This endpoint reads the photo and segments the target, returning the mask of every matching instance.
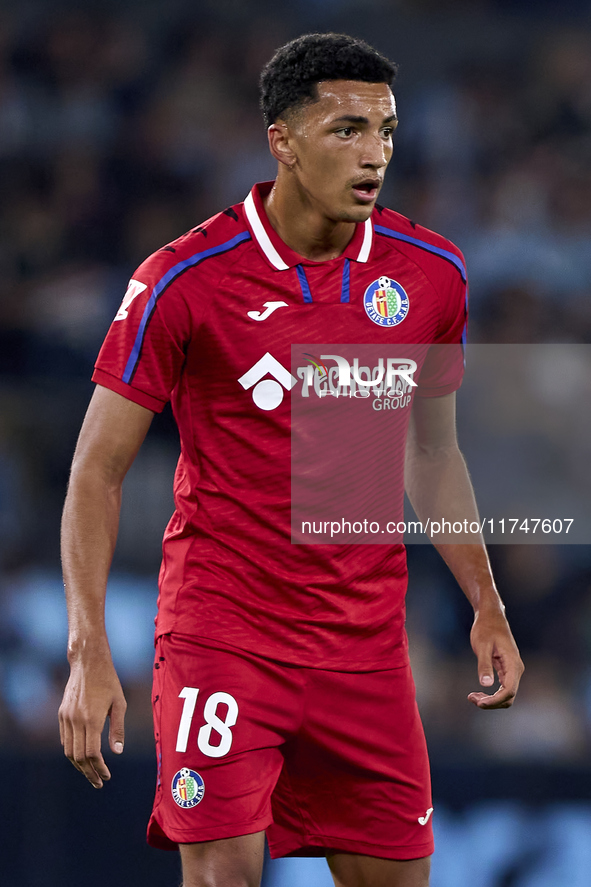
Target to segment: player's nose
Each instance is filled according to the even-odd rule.
[[[380,169],[386,166],[389,161],[390,155],[388,143],[380,136],[370,136],[364,142],[360,158],[361,167],[367,168]]]

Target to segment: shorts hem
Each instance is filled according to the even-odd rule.
[[[260,831],[265,831],[272,823],[271,816],[252,821],[204,828],[196,827],[192,829],[169,829],[165,831],[157,816],[153,815],[148,826],[147,841],[150,846],[160,849],[169,850],[178,850],[178,844],[190,844],[254,834]]]
[[[417,844],[397,846],[387,845],[380,845],[362,841],[352,841],[340,838],[323,835],[307,835],[300,840],[286,840],[269,844],[271,858],[275,859],[288,856],[308,856],[312,857],[325,855],[323,851],[332,850],[395,860],[409,860],[431,856],[434,851],[434,844],[433,840]]]

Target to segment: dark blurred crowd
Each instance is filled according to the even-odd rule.
[[[87,398],[93,359],[135,267],[151,252],[215,212],[244,198],[254,181],[274,177],[257,103],[257,73],[278,45],[305,30],[343,30],[365,37],[402,64],[398,91],[400,128],[382,202],[453,239],[465,252],[471,277],[471,341],[486,343],[591,342],[591,18],[583,15],[587,4],[574,2],[567,22],[550,3],[467,2],[387,2],[383,0],[300,0],[294,3],[220,2],[153,4],[60,6],[37,3],[0,9],[0,641],[0,742],[55,742],[55,708],[67,671],[55,645],[36,646],[15,614],[15,588],[39,604],[59,594],[57,534],[69,463]],[[528,666],[519,704],[509,718],[477,719],[464,698],[475,686],[476,670],[468,649],[469,609],[430,549],[417,545],[409,553],[413,574],[408,608],[419,696],[432,747],[441,755],[489,754],[496,757],[582,760],[589,753],[591,724],[591,554],[584,546],[498,546],[492,552],[498,580]],[[176,441],[169,415],[163,416],[129,480],[117,569],[145,576],[145,595],[153,595],[161,531],[170,513],[169,489]],[[132,731],[150,743],[145,679],[131,669],[128,691],[138,697],[129,714]]]
[[[274,175],[257,106],[257,74],[276,46],[299,31],[290,18],[266,12],[263,5],[220,3],[222,15],[205,2],[203,16],[181,4],[169,18],[141,6],[116,13],[98,5],[59,13],[43,6],[0,13],[0,367],[4,373],[85,373],[129,275],[145,255],[219,209],[244,197],[253,181]],[[588,341],[591,325],[588,295],[591,277],[591,39],[588,27],[536,22],[515,47],[509,19],[505,43],[494,28],[497,53],[481,53],[477,28],[496,21],[491,8],[466,37],[462,54],[441,48],[437,76],[414,84],[401,66],[399,103],[400,129],[384,202],[456,240],[467,254],[474,294],[472,340],[497,342]],[[431,5],[374,2],[365,7],[392,23],[380,33],[380,48],[393,57],[404,56],[412,8]],[[442,34],[444,39],[466,4],[441,4],[449,8]],[[356,3],[343,2],[343,17],[352,16]],[[338,10],[339,2],[318,3],[319,8]]]

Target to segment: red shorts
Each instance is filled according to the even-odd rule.
[[[153,698],[158,767],[156,796],[148,830],[148,842],[157,848],[176,849],[178,843],[192,843],[266,831],[272,857],[291,855],[316,856],[330,849],[394,859],[412,859],[431,855],[433,847],[429,766],[424,735],[416,705],[414,685],[409,665],[386,671],[345,673],[286,665],[229,647],[179,635],[166,635],[157,642]]]

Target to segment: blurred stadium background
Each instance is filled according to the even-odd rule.
[[[257,104],[257,72],[278,45],[307,30],[337,30],[363,37],[401,64],[397,92],[401,124],[382,202],[453,239],[465,252],[471,277],[472,343],[590,343],[591,334],[591,5],[585,0],[189,0],[63,3],[59,0],[0,2],[0,704],[0,882],[10,887],[173,885],[179,881],[177,856],[147,849],[142,838],[151,802],[153,771],[149,684],[160,536],[172,509],[170,487],[177,445],[170,414],[159,417],[129,477],[109,597],[110,638],[129,702],[126,755],[113,763],[114,780],[95,793],[60,755],[56,713],[67,675],[65,610],[59,573],[58,528],[71,455],[91,388],[89,378],[97,349],[136,265],[150,252],[226,205],[243,199],[253,182],[274,176]],[[591,868],[591,547],[587,546],[496,546],[490,551],[514,631],[528,667],[517,706],[511,712],[479,713],[464,700],[477,678],[468,643],[470,610],[434,552],[423,545],[410,548],[409,622],[418,693],[432,756],[438,847],[433,866],[432,887],[585,887]],[[267,866],[264,887],[322,887],[331,883],[319,861],[296,860]],[[502,470],[517,480],[524,463],[518,442],[509,435],[502,442]],[[569,457],[588,468],[590,451],[573,438],[571,451],[552,468],[554,479],[569,475]],[[588,395],[578,409],[589,414]]]

